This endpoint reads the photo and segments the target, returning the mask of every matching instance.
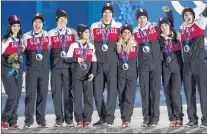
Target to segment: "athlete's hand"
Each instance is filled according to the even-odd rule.
[[[15,68],[19,69],[20,68],[20,64],[12,64],[12,67]]]
[[[163,12],[170,12],[170,8],[167,6],[163,6],[162,8]]]
[[[117,52],[119,53],[121,50],[121,43],[119,42],[115,43],[117,44]]]
[[[92,75],[91,73],[88,77],[88,81],[92,81],[94,77],[93,73]]]
[[[79,57],[78,58],[78,63],[80,63],[84,61],[84,59]]]

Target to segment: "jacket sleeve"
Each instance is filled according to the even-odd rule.
[[[91,70],[91,75],[92,73],[95,77],[97,70],[97,62],[92,62],[91,65],[92,63],[91,67],[92,65]]]
[[[25,33],[23,36],[23,42],[24,50],[28,49],[27,48],[27,38]],[[26,52],[28,51],[24,51],[24,55]]]
[[[10,64],[6,61],[7,59],[5,55],[1,55],[1,62],[3,66],[10,68],[12,68],[11,64]]]
[[[94,48],[92,49],[94,49],[92,57],[92,63],[91,67],[92,65],[91,69],[91,73],[95,76],[96,75],[97,67],[97,60],[96,53],[94,45],[93,46]]]
[[[67,54],[65,58],[65,63],[73,63],[78,62],[78,58],[74,57],[73,56],[74,49],[75,43],[72,43],[69,48]]]
[[[207,6],[204,11],[201,13],[199,18],[195,20],[195,23],[201,28],[205,30],[205,28],[207,24]]]
[[[52,35],[51,37],[52,33],[52,31],[51,29],[48,33],[49,44],[48,45],[48,50],[50,50],[52,46],[52,39],[51,41]]]
[[[171,10],[168,12],[166,12],[167,19],[168,19],[171,25],[171,27],[174,27],[174,19],[172,11]]]
[[[72,28],[71,27],[72,33],[74,36],[76,42],[79,38],[77,32]]]
[[[161,35],[160,35],[158,39],[160,46],[161,51],[164,47],[165,47],[163,39]]]
[[[172,40],[175,42],[177,42],[177,33],[173,27],[172,32],[173,33]]]
[[[94,44],[94,37],[93,30],[94,24],[92,24],[90,30],[90,38],[89,42],[93,44]]]
[[[10,39],[9,37],[7,40],[3,40],[1,44],[2,49],[1,50],[1,56],[3,54],[9,45]]]

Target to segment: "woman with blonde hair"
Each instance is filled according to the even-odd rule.
[[[126,24],[122,26],[121,31],[121,36],[117,43],[117,50],[119,62],[118,67],[118,86],[119,100],[119,104],[121,113],[122,125],[124,127],[128,127],[130,126],[131,118],[133,111],[134,106],[136,89],[137,72],[137,64],[136,60],[137,46],[135,42],[132,37],[133,29],[131,25],[127,24]]]

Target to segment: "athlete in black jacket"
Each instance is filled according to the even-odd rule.
[[[198,19],[195,19],[195,14],[192,8],[185,8],[182,13],[183,19],[184,19],[184,23],[180,26],[179,35],[180,38],[182,43],[183,61],[183,75],[184,89],[187,101],[187,110],[189,122],[185,125],[187,127],[191,127],[198,126],[198,121],[196,103],[196,85],[198,86],[198,90],[200,97],[200,101],[202,116],[201,120],[202,122],[200,127],[204,127],[207,128],[207,101],[206,97],[207,93],[207,64],[205,59],[206,55],[206,52],[204,44],[204,40],[205,30],[207,22],[207,6],[205,9],[200,15]]]
[[[160,40],[161,48],[163,52],[163,57],[164,59],[162,63],[162,76],[164,91],[166,99],[166,103],[170,122],[170,127],[181,126],[182,126],[183,122],[182,123],[183,118],[182,107],[181,84],[182,80],[182,70],[183,64],[181,52],[181,44],[179,40],[177,40],[177,34],[174,29],[174,25],[173,16],[172,12],[169,7],[165,6],[162,8],[165,13],[166,11],[167,18],[161,17],[159,20],[159,27],[161,32],[160,35]]]

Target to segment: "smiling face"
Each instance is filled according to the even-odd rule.
[[[61,16],[63,17],[58,18],[57,23],[58,28],[61,29],[65,27],[66,27],[68,20],[66,16]]]
[[[13,35],[17,35],[20,30],[20,24],[13,24],[11,27],[11,34]]]
[[[188,24],[192,23],[194,18],[193,14],[190,12],[185,12],[184,17],[184,21]]]
[[[33,29],[35,33],[40,33],[42,31],[43,23],[40,19],[35,19],[33,23]]]
[[[123,35],[121,35],[123,40],[125,41],[129,40],[132,36],[132,33],[127,29],[125,29],[122,34]]]
[[[165,34],[168,34],[170,31],[170,26],[168,24],[164,23],[160,25],[160,27],[161,31]]]
[[[82,37],[81,35],[82,39],[87,40],[89,40],[90,36],[90,31],[91,30],[87,29],[82,33]]]
[[[112,19],[112,14],[114,14],[110,11],[112,10],[105,10],[103,13],[103,17],[104,21],[111,21]]]
[[[141,27],[144,27],[147,23],[147,17],[145,16],[141,16],[138,18],[138,22]]]

